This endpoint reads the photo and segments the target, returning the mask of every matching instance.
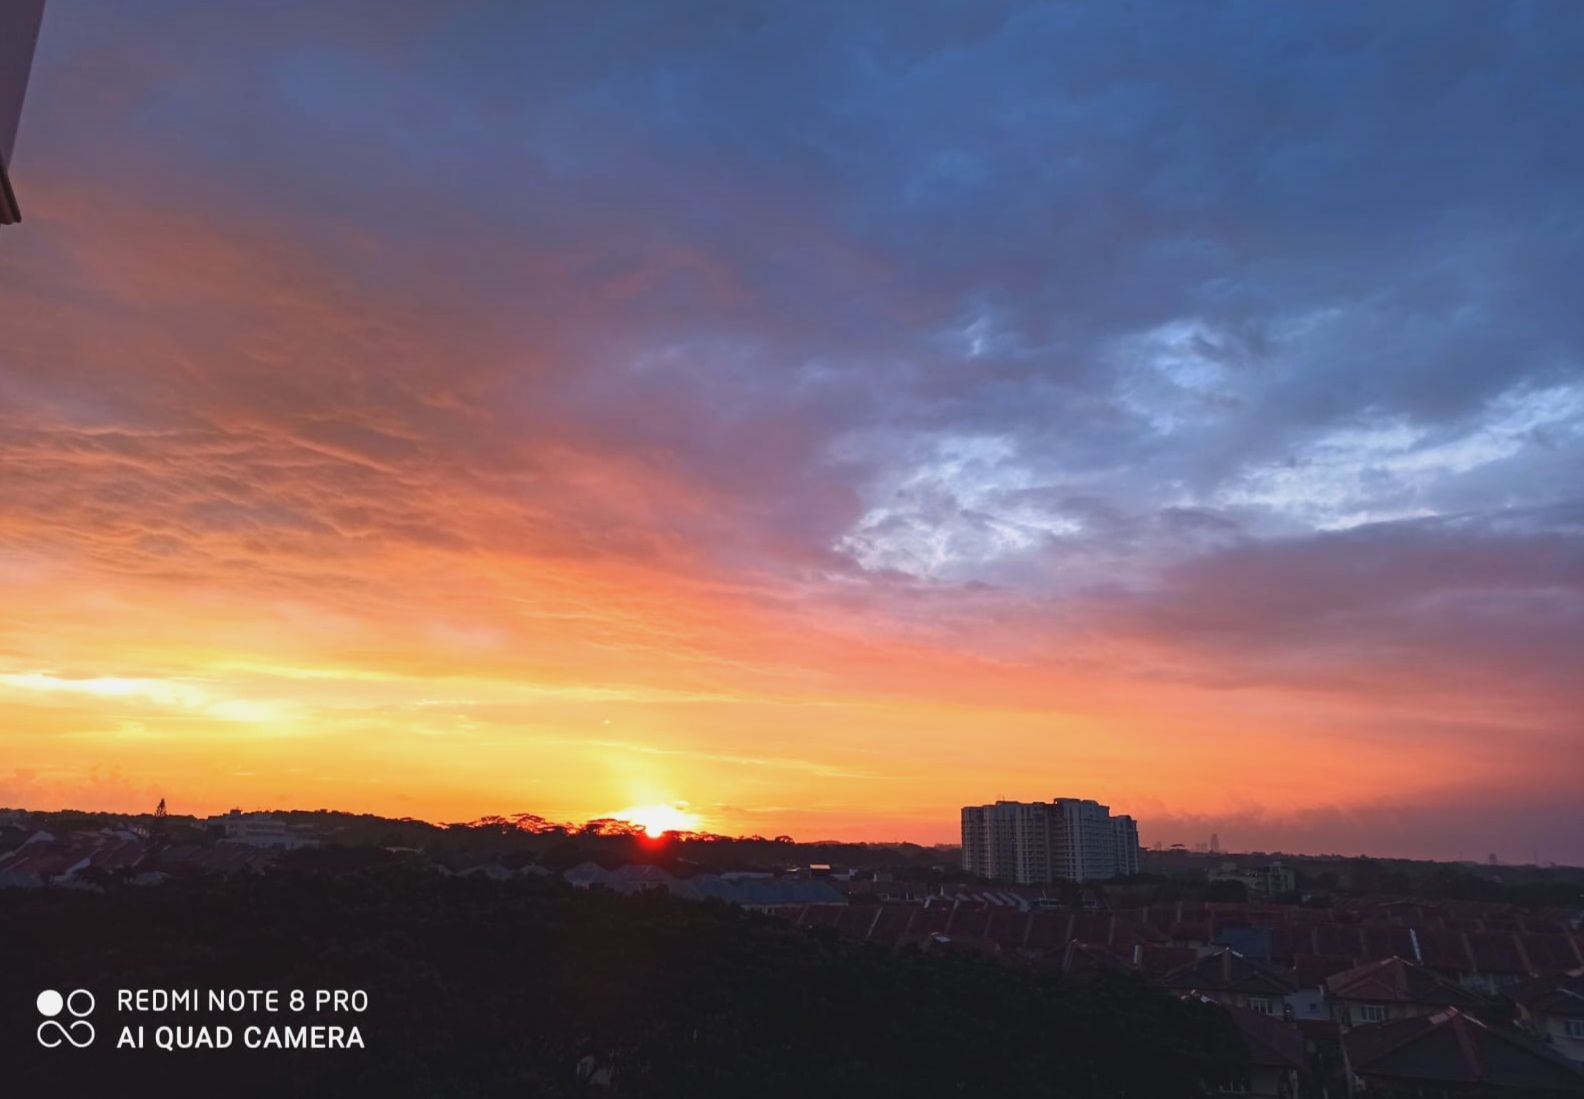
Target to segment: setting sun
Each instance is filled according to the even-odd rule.
[[[686,802],[678,802],[674,804],[661,804],[630,807],[612,814],[614,818],[639,826],[651,837],[656,838],[668,832],[690,832],[700,830],[701,820],[700,815],[685,810]]]
[[[1329,5],[1230,5],[1226,23],[1179,4],[1146,33],[1109,5],[768,4],[718,20],[713,5],[585,5],[0,1],[0,807],[142,813],[325,808],[446,823],[523,815],[578,827],[622,813],[643,829],[956,845],[964,806],[1082,795],[1138,818],[1144,844],[1584,861],[1579,667],[1584,651],[1584,336],[1568,304],[1584,292],[1584,206],[1565,150],[1584,101],[1573,82],[1580,5],[1357,5],[1358,26]],[[1447,20],[1448,63],[1425,63],[1416,6]],[[1236,58],[1213,80],[1178,55]]]

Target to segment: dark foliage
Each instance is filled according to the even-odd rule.
[[[1167,1099],[1205,1095],[1203,1082],[1236,1073],[1242,1047],[1226,1016],[1212,1007],[1175,1001],[1131,978],[1107,975],[1082,983],[947,952],[887,951],[815,935],[728,906],[571,890],[551,881],[458,879],[395,864],[326,874],[323,869],[95,893],[54,890],[0,892],[0,1031],[9,1050],[5,1074],[11,1094],[226,1095],[579,1096],[574,1066],[588,1053],[615,1064],[619,1096],[1054,1096]],[[114,1011],[117,988],[367,989],[368,1013],[353,1017],[127,1016]],[[357,1022],[368,1048],[361,1051],[177,1051],[113,1049],[121,1024],[278,1022]],[[97,993],[99,1039],[90,1050],[41,1050],[33,1043],[38,989],[81,987]]]
[[[1214,880],[1207,884],[1204,891],[1204,899],[1209,902],[1232,903],[1245,903],[1249,900],[1247,887],[1242,881],[1234,880]]]

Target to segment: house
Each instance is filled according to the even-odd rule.
[[[73,833],[61,839],[46,831],[36,832],[23,843],[0,855],[0,888],[35,888],[48,885],[92,887],[96,877],[129,873],[143,861],[149,850],[144,840],[123,830],[106,829],[99,832]]]
[[[1488,1004],[1483,998],[1421,966],[1399,957],[1392,957],[1351,968],[1327,977],[1322,988],[1333,1017],[1345,1028],[1431,1015],[1448,1008],[1472,1011]]]
[[[1584,1062],[1584,967],[1566,975],[1539,978],[1507,989],[1504,997],[1514,1005],[1519,1024],[1538,1039],[1573,1061]]]
[[[1247,1076],[1237,1084],[1222,1091],[1224,1095],[1253,1096],[1263,1099],[1294,1099],[1299,1093],[1300,1078],[1305,1066],[1305,1043],[1299,1029],[1292,1023],[1259,1012],[1229,1006],[1226,1010],[1239,1030],[1249,1054]]]
[[[1489,1025],[1455,1008],[1433,1014],[1356,1028],[1344,1037],[1344,1051],[1354,1085],[1363,1096],[1425,1096],[1437,1099],[1495,1099],[1502,1096],[1555,1099],[1584,1095],[1584,1070],[1520,1032]]]
[[[679,879],[661,867],[644,864],[625,865],[613,870],[607,870],[593,862],[585,862],[566,871],[562,877],[576,888],[599,886],[624,894],[638,893],[650,890],[660,890],[678,893]]]
[[[1213,937],[1213,945],[1229,947],[1246,957],[1265,962],[1270,961],[1272,956],[1271,932],[1268,928],[1250,926],[1241,923],[1229,924],[1218,925]]]
[[[1157,983],[1180,994],[1194,994],[1228,1007],[1238,1007],[1268,1016],[1281,1016],[1286,996],[1297,990],[1290,977],[1273,967],[1246,957],[1235,950],[1224,948],[1208,953],[1163,975]]]
[[[1331,1011],[1325,997],[1325,981],[1331,975],[1353,968],[1355,961],[1350,958],[1336,958],[1295,952],[1292,956],[1292,975],[1298,990],[1285,998],[1294,1020],[1331,1023]],[[1336,1029],[1333,1023],[1324,1030],[1334,1033]]]
[[[208,875],[225,875],[260,872],[268,867],[277,856],[273,849],[225,840],[208,844],[172,844],[159,853],[158,869],[168,874],[177,873]]]
[[[448,876],[482,878],[494,881],[505,881],[520,876],[518,872],[497,862],[486,862],[484,863],[474,863],[455,870],[443,865],[439,867],[441,873]]]
[[[737,883],[730,894],[719,898],[755,911],[774,912],[810,906],[845,906],[848,902],[846,896],[825,881],[773,880],[769,881],[749,881]],[[708,895],[717,895],[712,890],[706,894],[706,886],[696,878],[685,881],[682,895],[704,899]]]
[[[82,861],[82,853],[74,849],[70,841],[60,840],[49,832],[39,831],[30,836],[24,843],[0,856],[0,888],[39,888],[67,875]]]

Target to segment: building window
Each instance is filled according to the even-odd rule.
[[[1272,1002],[1269,998],[1251,997],[1248,1000],[1248,1008],[1253,1011],[1267,1016],[1274,1015],[1274,1011]]]
[[[1578,1018],[1571,1018],[1566,1020],[1566,1030],[1567,1036],[1571,1039],[1584,1041],[1584,1019]]]
[[[1364,1023],[1377,1023],[1384,1022],[1387,1017],[1387,1010],[1383,1005],[1369,1004],[1358,1005],[1358,1016],[1360,1021]]]

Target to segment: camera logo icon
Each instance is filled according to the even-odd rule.
[[[36,1001],[37,1010],[44,1018],[37,1030],[38,1042],[46,1048],[56,1048],[64,1043],[79,1049],[86,1048],[95,1040],[95,1028],[87,1019],[97,1005],[93,994],[85,989],[76,989],[64,994],[51,988],[39,992]],[[64,1023],[57,1018],[63,1010],[72,1020]]]

